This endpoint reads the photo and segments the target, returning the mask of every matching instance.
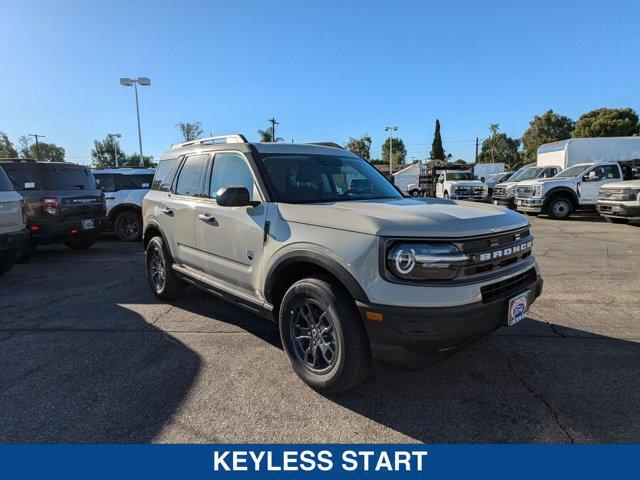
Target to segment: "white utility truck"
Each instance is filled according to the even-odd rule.
[[[516,190],[516,210],[531,214],[547,213],[553,219],[566,219],[576,210],[593,210],[597,205],[599,189],[607,183],[617,182],[625,178],[625,168],[640,161],[640,137],[612,137],[608,138],[575,138],[543,145],[538,148],[537,166],[558,165],[564,170],[553,178],[524,181],[518,184]]]
[[[445,170],[440,175],[437,181],[436,188],[436,197],[441,198],[478,201],[486,201],[488,198],[488,191],[487,186],[482,183],[471,171],[455,171]]]

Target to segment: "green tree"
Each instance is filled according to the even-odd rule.
[[[267,143],[271,143],[274,141],[272,137],[272,133],[271,129],[263,130],[261,129],[256,132],[259,134],[260,138],[260,142]],[[275,142],[281,142],[285,140],[281,137],[276,137]]]
[[[53,143],[39,141],[37,145],[29,139],[29,137],[23,135],[18,139],[21,146],[19,154],[20,158],[26,158],[39,159],[40,161],[51,162],[65,162],[65,149],[56,145]]]
[[[445,159],[445,152],[443,148],[441,135],[440,128],[440,124],[439,119],[436,119],[434,137],[432,144],[432,148],[430,154],[429,159],[432,160],[438,159],[441,160]]]
[[[0,131],[0,158],[14,158],[18,157],[18,152],[14,147],[8,136],[5,132]]]
[[[504,162],[506,170],[513,170],[518,168],[524,163],[518,149],[520,144],[519,140],[509,137],[503,133],[499,133],[499,124],[493,124],[490,126],[491,136],[483,140],[481,151],[478,157],[478,163],[493,163]]]
[[[529,127],[524,133],[522,137],[523,157],[525,163],[531,163],[536,161],[537,157],[537,150],[540,145],[570,138],[576,123],[568,117],[554,113],[551,108],[541,116],[535,116],[529,123]]]
[[[606,137],[631,136],[640,132],[640,129],[638,116],[632,108],[621,109],[601,108],[589,112],[581,116],[576,123],[573,133],[573,137]]]
[[[140,167],[139,161],[141,156],[137,153],[134,153],[126,158],[126,159],[123,163],[119,164],[124,167]],[[154,161],[153,156],[146,156],[146,154],[143,158],[143,166],[146,168],[154,168],[158,165]]]
[[[115,157],[115,153],[117,149],[118,165],[122,166],[127,163],[127,158],[125,153],[120,147],[119,143],[116,138],[108,136],[103,140],[94,140],[94,147],[91,151],[92,161],[92,168],[98,169],[115,168],[116,164]]]
[[[393,138],[393,143],[392,147],[393,153],[392,163],[395,165],[404,164],[406,160],[406,156],[407,152],[403,141],[399,138]],[[389,156],[390,144],[391,136],[385,140],[382,146],[382,163],[389,164]]]
[[[365,134],[358,138],[350,137],[348,142],[343,146],[347,149],[366,160],[369,161],[371,160],[370,155],[370,149],[372,141],[371,137]]]
[[[192,122],[194,123],[186,122],[181,122],[176,125],[179,129],[182,136],[184,142],[191,141],[197,139],[203,132],[200,122]]]

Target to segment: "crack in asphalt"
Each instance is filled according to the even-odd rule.
[[[486,337],[485,342],[497,352],[505,361],[513,377],[534,396],[543,403],[553,418],[555,423],[559,429],[563,431],[570,443],[575,444],[575,439],[569,430],[567,426],[566,427],[560,419],[559,414],[548,400],[544,397],[542,393],[538,392],[526,382],[525,378],[518,374],[509,355],[501,349],[492,343]]]

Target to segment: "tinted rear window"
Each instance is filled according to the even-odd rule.
[[[169,191],[172,181],[179,163],[179,157],[174,159],[168,159],[160,162],[157,169],[153,180],[151,189],[154,190]]]
[[[96,189],[95,179],[89,169],[72,165],[64,165],[60,164],[54,165],[21,165],[8,165],[3,167],[16,190],[91,190]]]

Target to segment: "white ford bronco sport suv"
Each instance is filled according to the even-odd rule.
[[[161,157],[151,189],[143,201],[144,240],[148,281],[153,294],[166,301],[179,297],[189,283],[275,321],[279,326],[283,348],[295,371],[311,387],[333,393],[351,388],[366,378],[373,357],[393,363],[421,365],[427,355],[452,350],[503,325],[510,325],[523,318],[531,303],[541,294],[542,282],[532,249],[529,219],[516,212],[483,204],[433,198],[405,198],[368,162],[334,144],[248,143],[241,134],[197,140],[174,146]]]
[[[142,235],[142,199],[150,188],[156,170],[143,168],[116,168],[118,169],[93,170],[97,185],[105,194],[107,213],[113,231],[122,241],[138,241]]]

